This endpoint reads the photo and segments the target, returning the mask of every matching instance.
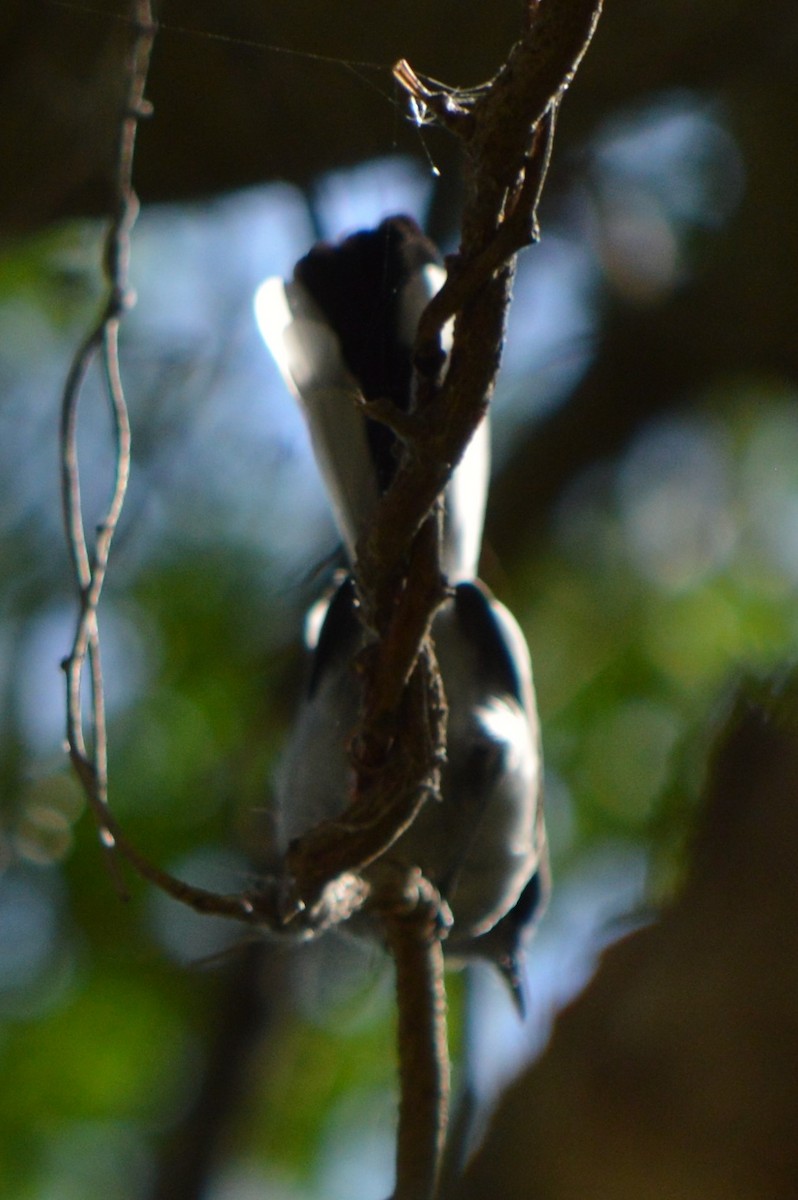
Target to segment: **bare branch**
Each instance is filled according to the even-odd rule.
[[[110,851],[116,842],[105,816],[107,805],[107,740],[97,610],[106,574],[109,552],[124,500],[128,480],[130,456],[130,428],[119,368],[118,335],[120,318],[131,302],[128,292],[129,239],[139,206],[132,188],[132,163],[138,119],[150,111],[143,95],[155,30],[148,0],[134,0],[133,9],[133,41],[130,52],[129,83],[125,112],[121,116],[115,182],[116,204],[106,236],[104,260],[108,285],[106,298],[97,322],[77,351],[65,384],[61,407],[61,485],[66,534],[81,605],[71,651],[63,665],[66,676],[67,702],[67,740],[70,756],[100,824],[102,844]],[[102,360],[114,435],[114,476],[110,501],[90,549],[82,509],[77,443],[79,401],[86,378],[99,355]],[[92,738],[90,748],[84,735],[82,705],[82,680],[87,657],[90,669]]]
[[[400,467],[358,548],[356,578],[364,623],[378,638],[363,668],[363,714],[352,757],[356,780],[350,805],[338,820],[325,822],[293,846],[288,860],[299,898],[318,896],[337,867],[357,871],[380,856],[406,827],[431,793],[445,752],[445,719],[445,704],[428,681],[434,654],[429,638],[430,623],[443,598],[437,542],[430,546],[428,517],[489,406],[500,361],[517,251],[537,237],[537,207],[550,158],[557,106],[593,34],[602,0],[549,0],[530,8],[530,25],[493,82],[467,92],[425,85],[404,60],[394,70],[399,83],[461,137],[465,149],[468,186],[459,252],[448,260],[448,279],[422,318],[415,350],[417,409],[400,428],[404,451]],[[442,325],[456,316],[453,346],[444,378],[440,380]],[[428,709],[425,720],[408,713],[407,696],[412,688]]]
[[[415,870],[398,883],[383,877],[377,898],[388,944],[395,962],[401,1099],[399,1113],[396,1182],[393,1200],[431,1200],[435,1196],[448,1115],[450,1074],[447,1042],[445,993],[443,979],[443,954],[441,941],[451,924],[451,915],[436,890]]]

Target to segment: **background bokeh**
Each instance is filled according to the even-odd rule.
[[[598,950],[677,886],[709,746],[740,674],[792,663],[798,634],[798,389],[796,180],[792,133],[798,123],[794,65],[798,20],[790,4],[772,3],[765,15],[713,0],[657,6],[612,2],[563,109],[539,245],[522,256],[495,414],[494,478],[482,573],[517,615],[531,644],[543,724],[556,893],[529,960],[530,1016],[523,1027],[490,973],[451,977],[454,1050],[485,1100],[544,1040],[554,1012],[588,978]],[[7,148],[0,214],[0,1194],[9,1200],[141,1200],[380,1197],[390,1189],[394,1095],[390,976],[378,952],[340,939],[296,952],[251,941],[225,921],[197,917],[133,880],[128,904],[118,899],[64,753],[61,662],[77,612],[61,527],[57,458],[59,396],[72,353],[95,315],[101,294],[104,116],[116,87],[122,5],[10,4],[3,26],[0,143]],[[113,807],[132,839],[158,863],[208,888],[239,890],[268,862],[270,779],[302,683],[301,615],[318,592],[335,537],[300,418],[257,334],[251,299],[265,276],[286,273],[317,236],[333,238],[399,210],[413,213],[447,249],[455,243],[460,178],[454,149],[439,132],[409,125],[388,66],[400,53],[433,76],[470,84],[496,68],[519,17],[509,0],[481,38],[484,6],[471,3],[357,18],[350,5],[231,3],[225,6],[164,4],[149,89],[157,114],[141,135],[132,276],[138,299],[123,328],[121,349],[134,437],[132,477],[101,610]],[[90,379],[80,410],[85,510],[99,516],[111,481],[110,432],[98,381]],[[34,141],[59,113],[61,137]],[[83,49],[79,96],[70,44]],[[84,153],[65,154],[74,128]]]

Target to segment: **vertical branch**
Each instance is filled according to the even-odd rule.
[[[398,1024],[397,1034],[399,1057],[400,1099],[396,1162],[396,1184],[392,1200],[433,1200],[436,1194],[448,1116],[450,1078],[448,1050],[442,939],[451,923],[451,915],[434,888],[416,871],[409,874],[398,897],[391,898],[388,889],[381,891],[379,902],[388,944],[395,963]]]
[[[104,264],[108,284],[106,298],[98,320],[77,351],[66,380],[62,398],[60,440],[61,484],[66,536],[81,605],[71,650],[63,665],[66,676],[67,740],[70,756],[100,824],[102,842],[110,849],[116,841],[103,815],[107,802],[107,747],[104,694],[97,610],[106,574],[110,548],[125,497],[130,463],[130,427],[119,365],[118,341],[120,319],[133,300],[128,291],[130,235],[139,207],[131,182],[138,121],[151,110],[143,94],[156,30],[149,0],[131,0],[133,37],[128,64],[128,86],[119,131],[114,182],[115,204],[105,241]],[[77,443],[79,404],[86,377],[99,356],[102,361],[113,429],[114,476],[110,501],[90,549],[83,516]],[[87,658],[89,663],[92,731],[91,746],[87,745],[83,724],[82,684]]]

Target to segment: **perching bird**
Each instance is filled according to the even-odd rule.
[[[410,828],[387,850],[385,858],[421,869],[451,907],[453,926],[445,944],[448,952],[487,957],[501,969],[519,999],[518,957],[525,937],[545,904],[548,887],[547,849],[541,798],[541,751],[529,653],[518,623],[476,578],[487,490],[489,450],[487,421],[482,421],[445,491],[441,566],[454,592],[435,616],[432,634],[448,704],[447,753],[439,799],[427,802]],[[436,249],[409,217],[393,217],[336,245],[319,244],[296,265],[293,280],[267,279],[255,297],[260,331],[305,414],[313,447],[351,566],[358,538],[370,521],[380,495],[389,485],[397,465],[395,437],[386,426],[366,417],[354,399],[389,400],[406,412],[412,410],[412,348],[421,312],[446,278]],[[354,581],[348,575],[309,622],[312,659],[309,684],[279,772],[278,795],[283,836],[287,841],[345,808],[351,775],[347,744],[357,725],[360,697],[353,662],[369,639],[359,618]]]

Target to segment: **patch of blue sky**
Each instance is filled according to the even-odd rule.
[[[314,203],[322,236],[328,240],[335,240],[360,229],[374,227],[385,217],[400,214],[410,215],[423,227],[432,192],[433,180],[432,173],[410,158],[393,155],[369,161],[348,169],[328,173],[319,180],[314,192]]]
[[[536,419],[565,399],[591,362],[597,327],[595,292],[599,277],[592,254],[584,244],[559,233],[544,233],[542,241],[521,255],[517,273],[493,421],[494,458],[498,461],[510,447],[517,429]]]
[[[593,159],[601,174],[646,188],[657,195],[672,219],[712,227],[723,224],[739,203],[744,183],[744,170],[741,154],[732,136],[724,126],[720,105],[698,94],[681,90],[663,94],[643,110],[635,110],[608,121],[594,143]]]

